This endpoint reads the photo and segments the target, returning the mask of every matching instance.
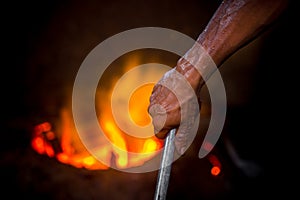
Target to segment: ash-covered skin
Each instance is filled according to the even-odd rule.
[[[192,99],[188,91],[187,87],[191,87],[193,94],[198,93],[210,76],[225,60],[242,47],[254,39],[275,21],[286,8],[288,1],[284,0],[224,0],[216,11],[204,30],[199,36],[195,44],[178,62],[175,68],[165,74],[155,86],[150,99],[149,112],[151,116],[157,138],[165,138],[169,131],[174,128],[179,128],[182,130],[177,130],[175,141],[175,147],[180,154],[183,153],[187,143],[189,130],[188,124],[194,120],[193,116],[195,115]],[[179,93],[185,94],[180,101],[177,95]],[[188,86],[179,86],[185,82]],[[169,89],[161,84],[169,85]],[[187,106],[183,110],[183,105]],[[178,73],[183,76],[177,76]]]
[[[172,127],[176,126],[177,130],[175,137],[175,145],[176,149],[179,154],[183,154],[189,145],[189,141],[191,141],[195,135],[195,128],[198,124],[197,122],[199,114],[199,107],[197,97],[194,90],[184,76],[178,72],[175,68],[173,68],[165,74],[156,85],[150,98],[149,112],[152,117],[152,122],[154,126],[154,131],[158,138],[165,138],[167,133]]]

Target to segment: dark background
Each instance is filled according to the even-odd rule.
[[[156,177],[156,172],[141,174],[127,174],[113,170],[103,171],[90,171],[60,164],[56,160],[36,154],[30,147],[30,142],[32,126],[41,121],[56,117],[60,107],[65,104],[77,71],[85,56],[97,45],[114,34],[133,28],[148,26],[164,27],[179,31],[195,39],[202,31],[221,1],[166,1],[168,0],[147,2],[137,1],[63,1],[13,1],[1,5],[3,11],[1,15],[2,48],[1,95],[2,102],[1,123],[1,158],[0,162],[1,172],[2,195],[13,197],[20,195],[27,198],[58,199],[153,199]],[[299,16],[294,2],[291,2],[287,10],[269,30],[228,59],[220,69],[226,89],[228,101],[228,111],[223,134],[213,152],[221,159],[224,169],[219,177],[212,177],[209,173],[209,162],[205,159],[200,160],[197,155],[200,143],[196,142],[187,155],[176,162],[172,169],[168,198],[195,199],[253,198],[263,195],[274,196],[283,195],[287,197],[296,191],[292,183],[297,177],[298,172],[295,139],[298,132],[296,119],[298,119],[297,112],[296,96],[298,92],[297,81],[298,25]],[[234,145],[240,157],[258,166],[258,171],[248,166],[246,172],[234,164],[228,155],[225,146],[227,139]],[[208,99],[204,90],[204,102]],[[177,60],[168,61],[175,64]]]

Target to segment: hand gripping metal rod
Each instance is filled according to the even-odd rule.
[[[169,181],[174,154],[174,148],[175,150],[174,141],[175,137],[176,129],[172,129],[168,135],[167,136],[165,140],[164,148],[161,160],[160,168],[158,172],[157,184],[156,187],[155,196],[154,200],[165,200],[167,192]]]

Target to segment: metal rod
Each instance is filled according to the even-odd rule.
[[[176,129],[172,129],[166,138],[163,152],[161,160],[160,168],[158,172],[157,184],[156,187],[155,196],[154,200],[165,200],[169,183],[169,181],[174,154],[174,148],[175,150],[174,141]]]

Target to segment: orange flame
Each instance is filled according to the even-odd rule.
[[[110,106],[110,100],[113,89],[110,87],[109,91],[103,89],[98,91],[96,98],[101,96],[101,101],[97,101],[96,106],[99,118],[99,123],[108,139],[115,145],[103,145],[97,149],[97,156],[101,157],[103,162],[101,162],[91,155],[91,154],[84,146],[76,130],[71,113],[71,108],[63,108],[60,112],[60,123],[55,125],[55,130],[52,130],[52,125],[48,122],[44,122],[36,126],[33,131],[33,137],[31,143],[32,148],[39,154],[44,154],[50,157],[55,157],[59,162],[79,168],[84,168],[92,170],[103,170],[108,169],[111,165],[111,159],[114,154],[115,162],[118,168],[128,168],[141,165],[146,161],[152,158],[157,150],[161,149],[163,145],[162,141],[158,139],[154,136],[149,138],[137,138],[126,134],[121,130],[119,129],[114,120]],[[130,116],[135,123],[140,126],[145,126],[151,123],[151,119],[147,111],[147,107],[149,103],[149,98],[154,85],[152,84],[147,84],[140,87],[134,91],[129,101],[129,110]],[[130,61],[124,68],[128,70],[138,64],[139,60],[137,58]],[[137,156],[129,156],[129,152],[138,153]]]

